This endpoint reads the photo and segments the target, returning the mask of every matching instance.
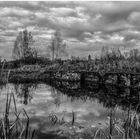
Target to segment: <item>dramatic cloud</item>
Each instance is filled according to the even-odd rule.
[[[94,55],[101,50],[102,46],[115,47],[135,48],[139,48],[140,34],[140,2],[135,2],[125,1],[115,2],[111,1],[107,2],[103,1],[104,2],[86,1],[85,2],[79,1],[73,2],[59,1],[54,2],[48,1],[22,1],[1,1],[0,4],[0,50],[1,48],[0,55],[4,58],[11,59],[11,54],[13,46],[14,41],[19,31],[26,28],[31,31],[34,37],[35,41],[34,45],[42,55],[47,54],[47,47],[50,42],[51,36],[55,30],[61,30],[63,37],[67,43],[67,49],[70,57],[71,55],[80,56],[86,56],[90,54]]]

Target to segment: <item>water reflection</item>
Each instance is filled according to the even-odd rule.
[[[63,94],[70,98],[71,102],[72,101],[80,99],[83,101],[86,101],[87,99],[93,101],[98,98],[98,102],[102,104],[103,104],[104,107],[109,108],[114,108],[118,106],[125,110],[127,110],[130,106],[131,104],[131,108],[135,110],[140,111],[139,101],[140,97],[140,89],[122,88],[114,86],[96,84],[94,83],[88,83],[88,84],[85,89],[81,88],[80,89],[80,84],[75,82],[76,83],[74,83],[55,81],[56,82],[46,83],[51,85],[50,89],[51,95],[53,99],[53,103],[58,107],[60,106],[61,102],[61,98],[62,94]],[[27,83],[29,84],[18,84],[14,85],[14,88],[18,99],[19,97],[20,101],[20,102],[26,105],[31,102],[35,93],[36,87],[37,89],[37,84]]]
[[[55,87],[51,87],[51,91],[50,89],[51,93],[51,94],[54,100],[53,103],[57,106],[55,107],[59,107],[61,103],[61,92],[57,90],[56,89]]]
[[[79,84],[73,83],[73,86],[72,83],[64,82],[54,82],[56,83],[51,83],[51,86],[53,86],[64,94],[71,98],[72,102],[74,100],[80,99],[79,98],[85,101],[88,99],[93,100],[98,99],[99,103],[101,103],[107,108],[113,108],[117,106],[121,107],[122,109],[127,110],[131,105],[131,109],[136,110],[136,108],[139,113],[140,109],[139,103],[140,97],[140,90],[138,87],[137,89],[133,88],[124,88],[116,86],[103,85],[92,83],[88,83],[88,84],[85,89],[81,88],[80,88]]]
[[[76,117],[75,116],[76,122],[81,124],[84,126],[96,126],[100,123],[104,124],[110,121],[111,126],[113,123],[110,118],[114,118],[116,117],[121,118],[122,109],[130,112],[130,109],[137,109],[137,111],[140,111],[139,102],[140,96],[139,98],[140,89],[122,88],[114,86],[95,84],[97,83],[87,83],[86,88],[81,88],[79,83],[77,82],[74,83],[57,81],[51,81],[51,83],[41,84],[31,84],[33,83],[10,85],[14,89],[16,100],[21,101],[17,103],[17,109],[25,108],[31,119],[32,126],[40,131],[42,136],[48,131],[50,131],[50,121],[46,118],[51,114],[56,114],[61,121],[63,117],[66,122],[70,122],[72,119],[72,112],[74,112]],[[3,111],[3,106],[5,105],[3,101],[6,99],[6,94],[2,93],[0,100],[0,108],[1,114]],[[110,129],[110,134],[112,133]]]
[[[37,84],[28,83],[26,84],[14,84],[14,90],[17,96],[17,98],[19,98],[21,103],[25,104],[26,105],[31,102],[31,98],[32,100],[34,93],[35,95],[35,91],[37,87]]]

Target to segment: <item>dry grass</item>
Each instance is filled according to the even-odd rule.
[[[117,120],[116,121],[115,114],[113,116],[113,109],[110,113],[110,119],[109,123],[106,128],[101,129],[101,128],[98,129],[95,134],[97,134],[93,137],[96,138],[97,135],[100,131],[105,137],[103,138],[110,138],[117,139],[115,138],[128,139],[139,139],[140,137],[140,114],[137,113],[137,110],[131,110],[131,105],[126,113],[125,111],[124,117],[123,119]],[[99,136],[98,138],[100,138]]]
[[[29,118],[25,110],[24,109],[20,112],[18,113],[16,105],[15,98],[13,93],[9,94],[7,94],[6,104],[5,109],[5,111],[3,115],[0,120],[0,138],[3,139],[20,138],[25,138],[25,139],[29,138],[33,138],[34,134],[35,131],[32,131],[30,127],[29,126]],[[28,120],[24,123],[20,117],[20,115],[23,115],[24,113],[25,117],[25,118],[23,119]],[[14,110],[13,112],[9,112],[12,110],[10,109],[11,105],[11,104],[13,100]],[[14,113],[15,120],[14,118],[14,120],[10,120],[10,113],[12,114]]]

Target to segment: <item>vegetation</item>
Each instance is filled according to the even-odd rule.
[[[15,69],[15,75],[13,76],[13,80],[18,82],[22,82],[38,81],[41,79],[47,79],[44,71],[54,70],[58,72],[54,76],[59,77],[66,79],[80,79],[80,75],[70,72],[76,70],[83,71],[81,70],[89,71],[93,71],[101,73],[112,72],[119,72],[140,73],[140,51],[136,49],[133,49],[129,51],[117,49],[109,49],[105,47],[102,48],[100,56],[92,59],[90,54],[87,59],[82,59],[78,57],[73,57],[70,59],[65,60],[61,60],[60,56],[63,54],[67,55],[66,48],[66,44],[62,38],[61,32],[56,31],[52,37],[50,46],[48,46],[49,50],[52,54],[52,60],[48,59],[49,58],[38,57],[37,52],[32,46],[34,42],[31,32],[24,30],[18,35],[14,44],[13,55],[14,61],[5,62],[7,61],[0,62],[1,72],[1,79],[2,83],[8,83],[10,76],[11,69]],[[90,127],[86,127],[82,126],[76,122],[75,112],[72,111],[72,118],[71,122],[66,122],[64,118],[59,118],[54,114],[49,115],[49,118],[53,126],[59,123],[62,127],[57,131],[58,135],[62,135],[68,138],[140,138],[140,124],[139,105],[136,107],[131,104],[131,99],[128,103],[124,101],[128,96],[122,97],[124,96],[119,89],[118,88],[120,98],[124,99],[123,102],[130,108],[125,108],[125,118],[118,120],[115,118],[115,114],[116,102],[117,96],[111,88],[109,88],[110,93],[103,95],[97,93],[93,94],[89,93],[90,96],[98,97],[100,103],[106,98],[111,98],[102,104],[109,108],[109,118],[108,123],[104,126],[100,125],[94,128]],[[34,131],[30,131],[29,126],[29,118],[25,110],[24,110],[19,113],[17,111],[14,95],[13,93],[7,94],[6,107],[5,112],[3,116],[0,120],[0,138],[33,138]],[[33,95],[29,95],[29,89],[30,85],[26,86],[15,87],[18,92],[18,97],[24,98],[22,102],[26,106],[31,99]],[[14,109],[15,120],[10,120],[10,107],[12,99],[13,99],[15,110]],[[25,114],[27,120],[26,124],[22,122],[20,118],[21,114]],[[80,88],[80,83],[77,87],[76,83],[72,88],[71,84],[65,83],[66,86],[70,86],[68,92],[76,87]],[[76,95],[72,92],[72,96],[77,96],[85,100],[87,99],[87,96],[82,97],[81,93]],[[4,69],[10,70],[4,75]],[[65,71],[65,74],[61,75],[60,71]],[[137,96],[130,95],[132,96],[128,98],[136,98]],[[61,87],[63,83],[62,81],[60,85],[54,84]],[[119,105],[122,105],[122,100],[120,100]],[[113,93],[114,98],[109,94]],[[19,91],[17,90],[21,90],[21,94]],[[21,73],[18,75],[17,73]],[[135,93],[135,91],[132,92]]]
[[[31,32],[29,32],[26,30],[20,32],[19,33],[15,41],[13,51],[13,57],[15,60],[19,59],[23,59],[23,60],[27,59],[36,58],[37,56],[37,51],[30,46],[34,43],[32,42],[34,42],[33,39]]]
[[[109,88],[102,92],[95,90],[95,92],[91,91],[85,90],[78,92],[79,88],[70,92],[71,88],[67,90],[64,88],[68,87],[59,88],[60,92],[62,88],[62,93],[66,94],[69,97],[73,100],[82,99],[84,102],[88,99],[94,100],[96,98],[98,99],[100,103],[104,105],[107,109],[108,113],[108,119],[105,124],[99,123],[99,125],[93,127],[91,126],[81,126],[83,125],[77,123],[77,121],[74,116],[75,116],[74,112],[72,112],[72,116],[71,123],[69,122],[63,122],[63,127],[59,128],[58,134],[66,136],[69,138],[95,138],[99,139],[104,138],[110,139],[111,138],[115,139],[120,138],[126,138],[124,139],[130,138],[134,139],[136,138],[140,138],[140,131],[139,133],[140,127],[140,113],[139,115],[140,110],[139,101],[138,97],[139,91],[134,91],[131,89],[117,89],[114,86],[114,90],[110,85]],[[116,117],[116,109],[119,107],[125,110],[124,111],[122,115],[123,116]],[[55,125],[57,121],[56,121],[57,116],[55,116]],[[103,90],[101,85],[101,91]],[[115,89],[116,89],[116,93],[115,94]],[[65,118],[62,119],[65,120]]]
[[[139,50],[135,49],[133,49],[127,52],[124,52],[119,49],[113,49],[109,50],[103,49],[101,54],[102,54],[99,59],[95,59],[94,67],[93,70],[102,71],[102,70],[106,72],[107,71],[111,71],[111,72],[115,71],[120,72],[138,72],[140,71],[139,67],[140,69],[140,64],[139,62],[140,58],[140,54]]]
[[[107,47],[103,47],[101,51],[101,55],[92,59],[91,55],[88,56],[88,60],[86,59],[82,59],[78,57],[73,57],[70,59],[65,60],[61,60],[61,55],[67,55],[66,47],[66,43],[63,39],[60,31],[56,31],[52,36],[50,45],[48,45],[48,53],[52,53],[52,61],[48,58],[38,57],[37,52],[33,47],[34,40],[32,34],[26,30],[20,32],[19,33],[15,41],[13,51],[13,57],[16,61],[6,62],[5,67],[6,68],[17,68],[21,66],[21,64],[24,65],[39,65],[42,67],[47,67],[44,69],[49,70],[51,69],[56,70],[66,70],[64,71],[73,70],[86,70],[90,71],[107,72],[136,72],[140,72],[140,51],[137,49],[133,49],[129,51],[117,49],[113,48],[114,49],[108,49]],[[1,63],[1,68],[2,66],[2,61]]]
[[[82,60],[78,59],[74,60],[67,60],[62,64],[63,65],[59,64],[59,69],[62,70],[83,70],[103,72],[140,72],[140,51],[135,49],[131,49],[133,50],[126,52],[128,53],[120,51],[119,49],[115,50],[116,49],[107,50],[103,49],[100,57],[96,58],[93,60],[90,59],[89,61],[87,60]],[[58,68],[58,63],[56,68],[57,70]],[[55,70],[55,67],[54,68]]]
[[[29,126],[29,118],[25,110],[23,108],[23,111],[19,112],[17,111],[16,102],[15,98],[13,93],[9,94],[11,95],[7,94],[7,95],[5,111],[3,115],[3,116],[0,117],[0,138],[3,139],[19,138],[23,138],[25,139],[29,138],[33,138],[34,134],[35,131],[33,129],[33,132]],[[14,110],[12,113],[10,108],[11,106],[12,100],[13,100],[14,106]],[[13,114],[15,119],[10,119],[11,114]],[[24,115],[26,117],[23,119],[27,121],[25,123],[23,120],[22,118],[21,120],[21,116],[23,118]]]
[[[77,122],[79,120],[73,120],[74,115],[72,111],[72,120],[68,122],[66,121],[64,116],[61,118],[55,114],[51,114],[48,116],[52,126],[54,126],[54,127],[59,125],[59,126],[55,131],[54,133],[56,133],[58,137],[62,137],[74,139],[76,138],[77,139],[81,138],[81,139],[85,138],[86,139],[119,139],[139,139],[140,137],[139,128],[140,130],[139,121],[140,117],[139,116],[136,112],[137,111],[132,111],[131,109],[123,113],[124,117],[118,119],[117,117],[116,119],[115,112],[116,108],[112,108],[108,109],[109,116],[108,117],[108,121],[107,119],[105,124],[103,124],[98,122],[98,125],[92,126],[94,125],[89,125],[85,126]]]
[[[59,58],[57,57],[61,57],[59,56],[63,54],[67,55],[66,48],[66,42],[64,42],[64,40],[62,38],[61,32],[59,31],[55,31],[54,35],[52,35],[51,42],[51,43],[48,47],[49,49],[52,53],[52,61],[54,61],[54,60]]]

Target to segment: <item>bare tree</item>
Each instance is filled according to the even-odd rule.
[[[26,30],[22,31],[20,31],[14,43],[14,46],[12,55],[14,59],[27,59],[27,58],[36,56],[36,55],[37,51],[36,53],[35,49],[31,48],[31,46],[33,43],[34,42],[33,39],[31,32],[29,32]]]
[[[64,56],[64,54],[67,55],[66,47],[66,43],[62,38],[61,32],[57,31],[56,30],[51,39],[51,44],[48,46],[50,50],[52,53],[52,60],[57,59],[59,57],[61,57],[59,56],[63,54]]]

